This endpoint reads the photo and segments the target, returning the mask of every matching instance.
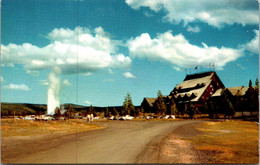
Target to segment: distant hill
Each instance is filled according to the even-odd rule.
[[[40,114],[38,113],[44,114],[47,109],[47,106],[43,104],[36,104],[18,103],[1,103],[1,115],[11,115],[15,114],[18,115],[22,115],[37,114],[35,113]]]
[[[20,103],[1,103],[1,114],[2,116],[9,115],[22,115],[41,114],[45,114],[47,110],[47,105],[45,104],[38,104]],[[82,111],[80,110],[85,110],[89,109],[90,106],[86,106],[68,103],[64,104],[62,104],[66,110],[70,106],[78,112]],[[106,111],[104,110],[108,107],[98,107],[94,106],[94,110],[97,112]],[[115,107],[117,111],[120,111],[122,107],[123,106],[108,106],[109,111],[113,111],[111,110]],[[136,108],[138,108],[137,106]]]

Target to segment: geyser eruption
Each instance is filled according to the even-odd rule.
[[[57,67],[55,67],[52,72],[48,75],[48,84],[49,82],[48,93],[47,110],[47,114],[50,115],[54,115],[56,107],[58,107],[60,108],[59,94],[60,92],[60,79],[61,78],[57,77],[60,73],[61,72],[59,68]]]

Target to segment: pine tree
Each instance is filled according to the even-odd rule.
[[[167,109],[164,101],[163,96],[160,90],[158,90],[157,97],[158,95],[157,99],[154,104],[155,109],[155,113],[158,115],[165,115],[166,111],[166,109]]]
[[[252,85],[252,80],[250,78],[249,82],[249,86],[251,89]]]
[[[195,109],[194,105],[191,104],[191,101],[188,102],[190,103],[188,103],[186,111],[187,113],[190,117],[192,119],[195,113]]]
[[[55,111],[54,118],[57,119],[61,116],[61,112],[60,108],[56,107]]]
[[[93,106],[91,105],[88,111],[88,114],[93,114],[94,112],[95,111]]]
[[[132,102],[132,100],[129,92],[128,91],[126,98],[125,96],[125,100],[123,104],[122,109],[121,115],[134,115],[135,113],[135,108]]]
[[[227,92],[223,92],[223,96],[222,107],[224,112],[223,112],[225,116],[226,119],[226,116],[230,116],[234,114],[235,111],[234,106],[232,102],[226,93]]]
[[[256,88],[259,92],[259,82],[258,78],[256,78],[255,84],[256,86]]]
[[[118,113],[115,107],[113,107],[112,114],[113,116],[117,116],[118,114]]]
[[[169,114],[172,115],[176,115],[176,114],[178,111],[177,106],[173,98],[171,100],[170,106],[170,110]]]
[[[106,109],[104,113],[104,117],[109,117],[110,114],[109,113],[108,107],[106,107]]]

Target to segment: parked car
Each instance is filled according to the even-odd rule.
[[[36,119],[31,117],[31,116],[27,116],[24,118],[22,119],[29,120],[34,120]]]
[[[114,116],[111,116],[107,119],[112,120],[114,119]]]
[[[134,119],[134,117],[129,115],[125,115],[127,116],[122,116],[118,119],[121,120],[130,120]]]

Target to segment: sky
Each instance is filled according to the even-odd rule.
[[[54,89],[61,104],[71,103],[89,106],[121,106],[127,93],[131,95],[134,105],[140,105],[144,97],[156,97],[159,89],[163,95],[168,95],[176,85],[181,83],[187,74],[191,74],[213,70],[221,79],[225,87],[248,86],[249,78],[254,82],[259,76],[259,4],[257,0],[221,0],[215,1],[201,0],[195,1],[189,0],[70,0],[1,0],[1,102],[46,104],[49,89]],[[53,78],[58,88],[53,86]]]

